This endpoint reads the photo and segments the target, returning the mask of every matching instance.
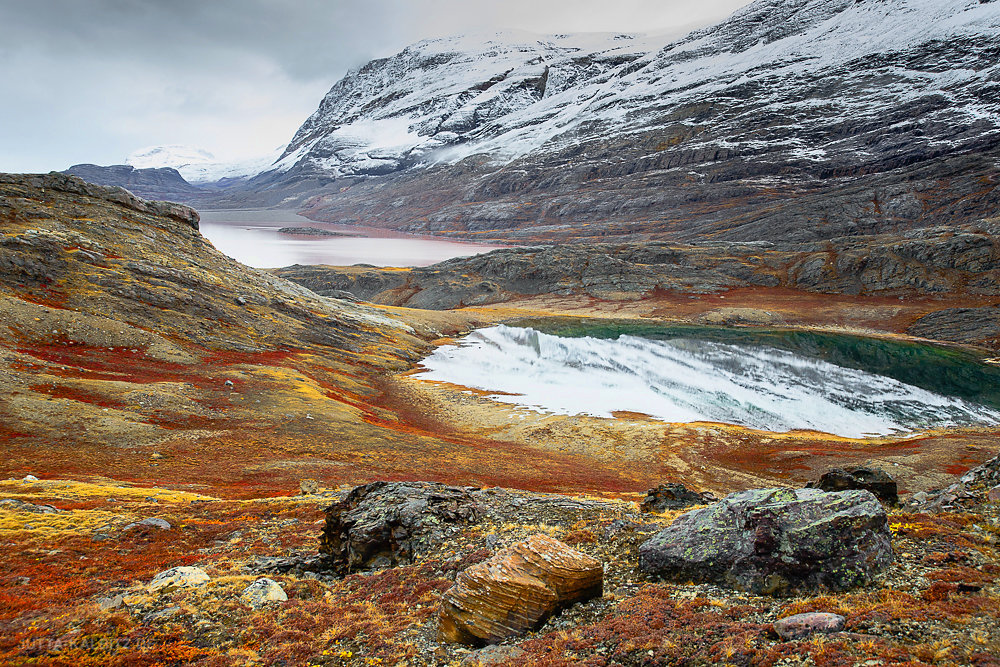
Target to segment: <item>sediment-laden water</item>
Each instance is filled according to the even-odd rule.
[[[315,222],[288,210],[216,210],[201,212],[201,232],[220,251],[247,265],[259,268],[274,268],[302,264],[350,265],[362,263],[377,266],[425,266],[456,257],[470,256],[495,249],[499,246],[411,235],[387,230]],[[281,234],[278,229],[291,226],[314,228],[344,234],[343,236],[295,235]]]
[[[1000,410],[971,399],[968,394],[1000,372],[985,365],[973,372],[964,366],[977,364],[976,359],[964,359],[964,365],[949,357],[949,350],[855,337],[818,334],[785,342],[782,350],[774,333],[742,330],[702,327],[662,329],[643,336],[621,333],[615,337],[559,336],[533,329],[500,325],[475,331],[455,345],[443,346],[422,362],[422,379],[448,382],[490,392],[495,400],[557,414],[609,417],[618,410],[643,413],[668,422],[720,422],[779,432],[805,428],[852,438],[951,426],[1000,424]],[[906,360],[918,364],[937,355],[938,369],[930,376],[941,386],[955,385],[946,394],[881,373],[857,367],[865,355],[875,357],[881,369],[891,368],[892,375],[907,375]],[[850,358],[854,364],[834,363],[822,356]],[[983,397],[990,403],[992,387],[984,387]],[[955,366],[951,381],[941,368]]]

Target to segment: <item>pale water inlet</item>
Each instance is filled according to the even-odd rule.
[[[947,426],[1000,424],[1000,411],[958,398],[940,395],[884,376],[837,365],[768,346],[744,346],[690,338],[658,340],[626,335],[613,340],[585,337],[568,338],[542,333],[533,329],[499,326],[475,331],[456,344],[440,347],[421,364],[427,370],[417,377],[496,392],[492,399],[548,413],[610,417],[617,411],[640,412],[668,422],[725,422],[773,432],[807,429],[849,437],[863,437]]]
[[[425,266],[457,257],[466,257],[490,251],[501,246],[465,242],[404,234],[375,228],[338,225],[313,221],[290,210],[234,210],[202,210],[200,228],[202,233],[218,250],[242,263],[258,268],[278,268],[296,264],[345,266],[357,264],[369,264],[377,266]],[[341,233],[345,236],[288,235],[277,231],[285,227],[311,227]]]

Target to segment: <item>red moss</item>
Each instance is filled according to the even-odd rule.
[[[966,566],[960,566],[951,568],[938,570],[928,573],[927,578],[933,581],[944,582],[976,584],[980,585],[992,583],[997,577],[980,570]]]
[[[39,393],[43,393],[57,399],[66,399],[103,407],[114,408],[120,408],[125,407],[125,403],[102,395],[86,391],[75,387],[63,385],[56,385],[36,384],[31,386],[31,389]]]

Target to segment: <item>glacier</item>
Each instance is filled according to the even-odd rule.
[[[487,392],[491,399],[544,413],[612,418],[617,411],[639,412],[670,423],[709,422],[734,424],[765,431],[812,430],[850,438],[883,436],[940,427],[1000,424],[1000,412],[974,403],[941,395],[876,374],[843,367],[771,347],[735,345],[687,338],[656,340],[622,334],[616,341],[589,337],[565,338],[530,329],[500,325],[474,331],[456,344],[441,346],[421,362],[420,380],[458,385]]]

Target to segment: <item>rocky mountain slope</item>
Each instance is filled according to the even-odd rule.
[[[789,290],[870,298],[897,298],[908,306],[914,335],[999,348],[997,302],[1000,297],[1000,246],[997,242],[998,218],[961,226],[924,228],[903,233],[842,237],[814,243],[730,242],[719,241],[688,244],[661,242],[610,244],[564,244],[495,250],[490,253],[407,270],[366,267],[291,266],[275,272],[324,295],[353,297],[384,304],[420,308],[447,309],[505,303],[528,297],[552,295],[617,302],[639,302],[671,294],[684,299],[726,294],[743,289]],[[746,312],[741,317],[763,323],[774,317]],[[705,318],[740,319],[736,314],[705,313]],[[929,304],[914,302],[931,297]]]
[[[134,157],[137,165],[178,164],[203,189],[165,189],[161,183],[131,183],[149,196],[178,198],[209,207],[300,206],[315,220],[383,226],[408,231],[519,241],[694,239],[804,241],[969,222],[1000,211],[1000,4],[991,0],[756,0],[722,22],[677,40],[637,35],[537,35],[509,32],[423,41],[352,71],[335,84],[281,153],[251,165],[218,165],[162,147]],[[125,173],[106,181],[128,186]]]
[[[371,62],[335,85],[289,144],[277,169],[251,180],[257,203],[324,190],[307,204],[315,219],[385,225],[415,231],[537,240],[583,237],[761,240],[813,239],[964,221],[996,213],[1000,130],[999,4],[974,0],[760,0],[723,22],[666,45],[625,36],[536,38],[515,35],[422,42],[391,58]],[[232,193],[233,204],[248,195]]]
[[[186,181],[177,170],[171,167],[153,167],[137,168],[130,165],[120,165],[102,166],[91,164],[79,164],[72,166],[62,173],[76,176],[90,183],[113,187],[123,187],[140,197],[152,199],[175,201],[191,201],[203,194],[199,188]]]

